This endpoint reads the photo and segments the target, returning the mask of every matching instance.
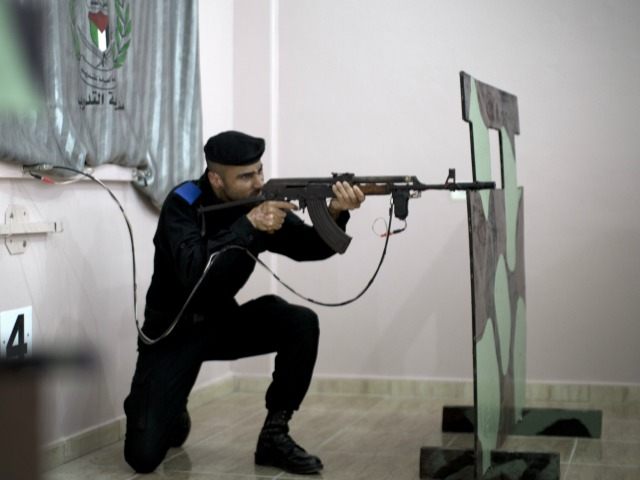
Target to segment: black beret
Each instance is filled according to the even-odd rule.
[[[205,156],[207,161],[225,165],[240,166],[248,165],[258,161],[264,152],[265,148],[265,143],[264,139],[251,136],[241,132],[235,131],[227,131],[218,134],[210,138],[205,145],[204,150]]]

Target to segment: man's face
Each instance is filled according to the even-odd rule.
[[[259,195],[264,183],[263,166],[261,160],[256,163],[244,166],[232,166],[215,164],[213,171],[209,170],[207,174],[209,181],[217,196],[224,201],[230,201],[239,200]]]

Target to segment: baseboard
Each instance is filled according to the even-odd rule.
[[[95,450],[105,447],[118,441],[124,436],[124,417],[119,417],[111,421],[88,429],[44,446],[40,460],[42,469],[46,471],[85,455]]]
[[[318,376],[313,380],[309,390],[310,394],[355,395],[369,395],[403,397],[441,398],[452,402],[473,405],[473,385],[472,381],[456,380],[404,379],[382,378],[328,377]],[[590,408],[621,404],[640,401],[640,385],[610,385],[560,384],[528,383],[526,390],[527,404],[561,404],[568,403],[574,406]],[[125,428],[124,415],[111,421],[65,438],[45,446],[41,460],[44,469],[48,470],[116,442],[124,438]],[[264,393],[271,380],[270,376],[258,376],[236,375],[226,377],[194,389],[189,400],[189,408],[196,408],[217,398],[234,392]]]
[[[309,389],[309,393],[319,393],[353,395],[373,395],[409,397],[440,398],[465,403],[473,403],[473,381],[467,380],[400,379],[377,377],[364,378],[360,377],[331,377],[315,376]],[[526,386],[526,404],[544,403],[549,404],[569,404],[597,407],[623,404],[629,402],[640,402],[640,385],[630,384],[585,384],[528,382]],[[235,375],[234,380],[234,392],[264,392],[272,379],[267,376]]]

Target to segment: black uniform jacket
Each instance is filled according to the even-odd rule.
[[[211,255],[229,245],[238,245],[246,248],[256,256],[265,250],[285,255],[295,260],[321,260],[335,254],[317,234],[312,226],[305,224],[296,214],[288,212],[281,229],[272,234],[265,233],[254,228],[246,216],[251,207],[236,207],[199,214],[199,207],[223,203],[215,196],[205,173],[199,180],[184,182],[170,192],[163,205],[154,239],[155,250],[153,275],[146,299],[144,332],[152,338],[162,334],[179,312],[202,275]],[[179,323],[190,324],[194,317],[214,321],[225,321],[225,312],[237,305],[234,298],[253,272],[256,263],[242,250],[228,250],[216,257],[213,264],[192,298]],[[344,229],[349,218],[349,212],[341,213],[336,223]]]

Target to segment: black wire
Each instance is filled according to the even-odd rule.
[[[317,300],[303,295],[290,286],[286,283],[262,261],[251,253],[250,251],[243,247],[236,247],[239,249],[244,250],[247,254],[264,268],[284,287],[298,297],[311,303],[322,306],[331,307],[335,307],[344,306],[354,302],[363,296],[373,283],[379,272],[385,258],[390,236],[391,224],[393,216],[393,203],[392,200],[389,210],[389,219],[385,241],[380,259],[375,271],[365,287],[355,296],[347,300],[338,302],[326,302]],[[225,249],[224,249],[217,253],[222,253]],[[232,249],[233,247],[227,248]]]
[[[131,225],[123,207],[113,192],[101,181],[89,173],[70,167],[46,164],[30,164],[23,167],[31,176],[42,181],[46,179],[50,180],[56,183],[54,179],[50,179],[34,172],[33,169],[43,173],[51,170],[63,170],[72,172],[86,177],[93,181],[105,189],[110,196],[117,205],[121,212],[125,221],[128,231],[131,245],[132,263],[133,289],[133,296],[134,318],[139,335],[144,339],[153,340],[145,336],[140,327],[137,315],[137,280],[136,259],[134,239]]]
[[[177,324],[191,299],[220,254],[230,250],[242,250],[257,263],[267,270],[282,286],[298,297],[313,304],[329,307],[337,307],[346,305],[354,302],[363,296],[373,283],[379,272],[385,258],[390,237],[394,206],[392,199],[389,208],[389,218],[385,241],[379,262],[374,273],[363,289],[355,296],[347,300],[338,302],[324,302],[303,295],[286,283],[266,264],[246,248],[235,245],[228,246],[216,252],[212,253],[202,274],[179,312],[171,324],[163,334],[153,339],[145,335],[140,326],[137,316],[137,292],[135,247],[131,225],[121,204],[111,190],[101,181],[89,173],[70,167],[45,164],[24,165],[25,170],[33,177],[43,181],[48,178],[34,172],[33,169],[42,172],[52,170],[67,170],[86,177],[100,185],[111,197],[117,205],[123,215],[129,234],[131,246],[133,273],[133,285],[134,319],[139,336],[145,344],[151,345],[156,343],[170,334]],[[56,180],[48,179],[54,182]]]

